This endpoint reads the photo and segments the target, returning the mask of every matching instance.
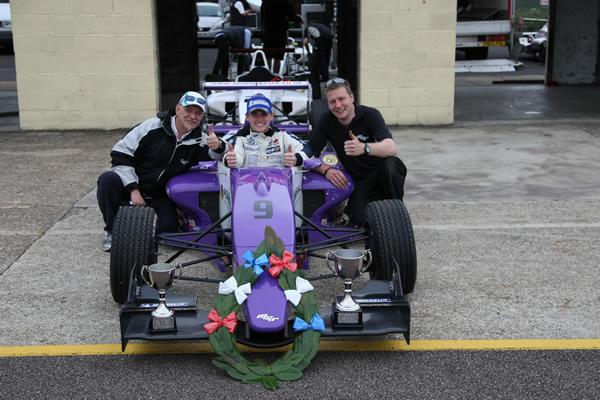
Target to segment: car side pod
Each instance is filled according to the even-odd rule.
[[[361,336],[380,335],[396,333],[402,333],[406,342],[410,345],[410,303],[403,293],[399,263],[393,258],[395,272],[393,281],[375,280],[370,280],[364,288],[352,292],[352,299],[362,307],[362,325],[350,325],[346,327],[339,324],[334,324],[334,315],[335,301],[330,309],[322,311],[326,329],[322,332],[322,336]],[[337,302],[342,301],[343,295],[336,295]]]

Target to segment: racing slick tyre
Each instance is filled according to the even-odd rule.
[[[311,101],[310,116],[310,122],[312,126],[312,131],[314,132],[320,119],[323,115],[329,111],[328,105],[326,100],[321,99]]]
[[[154,209],[150,207],[127,206],[120,208],[115,218],[112,233],[112,244],[110,260],[110,283],[112,296],[117,303],[121,304],[127,301],[130,281],[131,271],[134,266],[149,265],[156,263],[157,259],[157,248],[155,240],[157,218]]]
[[[394,259],[398,262],[401,277],[403,293],[407,294],[413,291],[415,285],[417,273],[417,261],[414,235],[410,218],[406,208],[401,200],[389,199],[369,203],[367,207],[367,223],[371,233],[370,249],[373,257],[373,263],[369,272],[372,279],[381,280],[392,280],[395,270]]]

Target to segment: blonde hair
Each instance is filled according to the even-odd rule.
[[[349,95],[353,95],[352,90],[348,81],[342,78],[333,78],[335,79],[331,79],[326,83],[325,88],[325,93],[329,92],[341,87],[344,87]]]

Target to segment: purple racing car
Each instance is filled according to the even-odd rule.
[[[122,207],[116,216],[110,260],[110,284],[114,300],[121,304],[120,319],[123,351],[129,340],[208,340],[208,335],[203,326],[209,322],[209,310],[196,309],[196,296],[180,296],[173,290],[162,290],[158,278],[165,275],[148,276],[149,265],[172,266],[169,271],[179,270],[182,280],[197,281],[202,284],[223,283],[223,279],[189,276],[184,272],[186,267],[210,261],[222,272],[233,273],[247,262],[246,254],[256,250],[264,239],[265,229],[272,229],[301,269],[306,280],[334,278],[345,272],[336,268],[331,274],[311,276],[310,263],[335,261],[335,250],[345,249],[365,256],[370,279],[363,289],[352,291],[351,296],[360,311],[341,312],[335,301],[330,309],[320,310],[324,325],[323,336],[379,335],[402,332],[406,341],[410,341],[410,305],[405,295],[414,289],[417,271],[415,243],[410,218],[404,204],[398,200],[384,200],[368,204],[366,221],[362,227],[345,227],[334,224],[353,189],[352,179],[346,189],[338,189],[322,176],[309,170],[320,163],[337,166],[337,155],[325,152],[320,160],[307,160],[304,168],[260,168],[229,169],[218,162],[203,162],[186,173],[171,179],[167,186],[168,195],[177,204],[184,222],[179,232],[156,234],[156,213],[149,207]],[[255,347],[278,347],[292,342],[295,337],[288,299],[274,277],[267,273],[259,275],[241,309],[242,314],[236,332],[238,342]],[[166,245],[178,248],[176,253],[158,264],[158,245]],[[170,320],[156,317],[166,306],[176,317],[176,322],[160,326],[153,323]],[[193,251],[199,255],[196,260],[177,263],[180,254]],[[343,293],[336,295],[337,304],[347,300]],[[333,287],[342,289],[338,279]],[[358,243],[365,251],[355,250]]]

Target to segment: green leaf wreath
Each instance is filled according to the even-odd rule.
[[[209,315],[209,320],[214,321],[205,325],[211,346],[217,355],[213,360],[213,364],[233,377],[246,383],[261,383],[268,389],[275,390],[279,385],[278,381],[292,381],[300,378],[304,369],[308,366],[318,350],[321,332],[324,328],[310,283],[302,278],[302,271],[290,262],[294,256],[286,251],[283,242],[268,225],[265,230],[265,238],[254,252],[248,252],[244,257],[248,263],[238,267],[233,276],[221,284],[213,309]],[[239,350],[236,339],[237,317],[240,307],[264,267],[273,276],[278,276],[278,284],[285,292],[293,306],[296,319],[294,329],[299,331],[290,350],[270,365],[261,360],[249,360]],[[300,289],[301,284],[304,288]]]

